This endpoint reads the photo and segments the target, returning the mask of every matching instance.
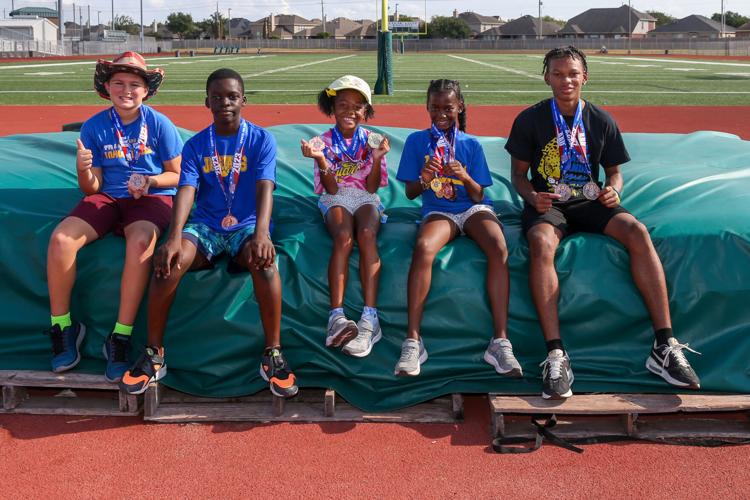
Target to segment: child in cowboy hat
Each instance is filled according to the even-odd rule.
[[[50,236],[47,259],[47,275],[51,313],[51,327],[48,333],[53,345],[52,371],[61,372],[73,368],[80,360],[80,347],[86,333],[85,325],[70,318],[70,299],[75,279],[77,253],[84,246],[111,232],[125,237],[126,245],[125,261],[121,281],[118,318],[102,349],[107,360],[105,376],[109,382],[117,382],[127,368],[132,326],[150,274],[152,254],[159,235],[168,227],[171,215],[172,199],[179,179],[182,141],[175,127],[168,118],[142,103],[156,93],[165,76],[161,69],[149,70],[143,57],[135,52],[125,52],[110,61],[98,60],[94,77],[94,86],[100,96],[111,101],[111,107],[96,114],[83,124],[77,144],[76,169],[78,184],[85,196],[68,216],[61,221]]]

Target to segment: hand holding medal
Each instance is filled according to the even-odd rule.
[[[138,199],[147,193],[150,186],[150,177],[142,174],[137,173],[133,173],[128,180],[127,187],[130,194],[134,199]]]
[[[383,135],[371,131],[368,135],[367,143],[368,147],[372,150],[373,158],[376,159],[381,158],[387,154],[390,150],[390,146],[388,138]]]
[[[315,159],[322,158],[326,146],[323,140],[320,136],[315,136],[308,141],[302,140],[301,143],[301,148],[303,156]]]

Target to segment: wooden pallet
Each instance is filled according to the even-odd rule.
[[[240,421],[262,422],[283,421],[320,422],[348,421],[353,422],[397,422],[454,423],[463,419],[463,396],[455,394],[396,411],[379,413],[365,412],[336,397],[335,390],[301,389],[299,395],[288,400],[274,396],[267,390],[251,396],[232,398],[202,398],[181,393],[156,383],[149,387],[144,396],[144,420],[166,423],[177,422]]]
[[[546,400],[538,396],[509,396],[498,394],[489,394],[493,437],[532,437],[537,433],[530,421],[530,415],[556,415],[558,422],[553,432],[560,437],[570,439],[580,439],[607,436],[654,440],[681,439],[719,439],[738,440],[750,438],[750,395],[668,394],[603,394],[575,395],[565,401]]]
[[[0,413],[44,414],[53,415],[93,415],[116,416],[132,416],[140,413],[139,397],[121,393],[116,384],[108,383],[102,375],[74,373],[57,374],[52,372],[36,371],[22,371],[0,370],[0,385],[2,389],[3,406]]]

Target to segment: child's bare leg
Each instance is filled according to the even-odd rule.
[[[178,285],[184,275],[188,270],[206,268],[209,264],[205,256],[199,252],[194,244],[186,239],[182,239],[181,245],[182,255],[180,269],[175,265],[170,271],[169,278],[159,278],[152,276],[149,290],[148,305],[148,337],[147,342],[149,346],[158,347],[162,346],[165,331],[170,309],[175,298]]]
[[[508,254],[506,244],[502,230],[495,216],[487,212],[478,212],[470,217],[464,224],[464,230],[468,236],[474,240],[486,255],[488,265],[486,276],[486,286],[494,322],[494,338],[507,338],[507,327],[509,296],[509,276],[507,264]]]
[[[92,226],[82,219],[75,217],[66,217],[54,230],[49,240],[47,259],[47,277],[51,315],[56,316],[67,314],[70,310],[70,298],[76,276],[76,259],[78,251],[84,246],[98,239],[98,235]]]
[[[427,218],[422,224],[415,243],[408,279],[408,317],[407,338],[419,340],[420,332],[420,327],[425,301],[431,285],[432,265],[437,254],[444,246],[458,235],[458,228],[451,220],[438,216]]]
[[[333,207],[327,212],[325,222],[333,243],[328,269],[328,277],[331,309],[342,307],[345,288],[348,277],[348,261],[353,245],[353,231],[354,219],[343,207]]]
[[[148,221],[137,221],[128,225],[124,231],[126,242],[126,256],[121,279],[119,312],[117,321],[124,325],[133,325],[142,298],[151,273],[151,263],[159,231],[156,225]]]
[[[240,254],[236,257],[236,262],[250,271],[256,299],[258,303],[262,323],[265,337],[265,347],[275,347],[281,345],[280,336],[281,305],[282,301],[281,281],[275,263],[265,269],[256,269],[252,262],[252,254],[251,245],[246,241]]]
[[[380,225],[380,215],[375,205],[364,205],[357,210],[354,216],[356,227],[357,241],[360,253],[360,277],[363,293],[365,306],[375,308],[377,303],[377,296],[381,264],[377,244],[377,236]]]

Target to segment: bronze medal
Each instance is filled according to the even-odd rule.
[[[445,198],[452,201],[455,197],[455,188],[451,182],[448,182],[443,185],[443,193]]]
[[[145,187],[147,183],[147,179],[145,175],[137,173],[133,173],[128,180],[128,184],[131,189],[135,191],[140,191]]]
[[[221,222],[222,228],[227,229],[228,229],[238,224],[238,219],[230,213],[223,218]]]

